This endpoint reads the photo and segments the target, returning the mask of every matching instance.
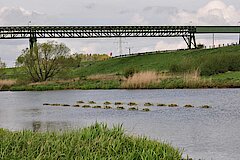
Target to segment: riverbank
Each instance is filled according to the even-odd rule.
[[[96,124],[89,127],[77,131],[59,132],[45,132],[41,133],[29,131],[25,131],[11,132],[6,130],[0,129],[1,146],[0,155],[1,159],[23,159],[21,158],[30,159],[147,159],[178,160],[182,159],[182,152],[178,149],[174,148],[168,144],[150,140],[148,138],[128,136],[124,134],[124,131],[121,126],[114,127],[110,130],[106,125],[100,124]]]
[[[77,66],[71,66],[70,62],[67,68],[65,68],[55,77],[46,82],[32,83],[28,76],[24,73],[24,69],[20,67],[16,68],[6,69],[1,70],[0,90],[23,91],[40,91],[47,90],[88,89],[171,89],[194,88],[240,88],[240,46],[228,46],[228,47],[209,49],[185,50],[176,51],[163,53],[161,52],[154,54],[148,55],[109,59],[101,61],[95,61],[83,62]]]
[[[80,79],[52,81],[33,83],[23,85],[19,84],[13,84],[13,80],[10,85],[3,85],[0,90],[11,91],[36,91],[59,90],[82,90],[105,89],[189,89],[212,88],[240,88],[240,72],[229,72],[208,77],[202,77],[197,74],[199,73],[192,73],[176,75],[172,74],[154,72],[150,71],[148,72],[142,72],[138,73],[127,79],[122,76],[116,76],[112,79],[104,79],[100,77],[109,77],[109,75],[100,75],[93,79],[89,78],[85,79]]]

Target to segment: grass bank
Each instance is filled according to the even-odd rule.
[[[2,87],[8,90],[40,90],[38,91],[47,90],[78,89],[118,89],[122,88],[129,89],[147,88],[152,89],[160,88],[158,89],[189,88],[236,88],[240,87],[240,46],[228,46],[228,47],[209,49],[185,50],[154,54],[131,57],[109,59],[104,61],[88,62],[83,62],[77,67],[69,65],[69,67],[65,69],[54,78],[45,83],[32,84],[24,73],[22,68],[10,69],[4,69],[2,74],[5,79],[12,79],[17,81],[12,86]]]
[[[174,148],[168,144],[150,140],[148,138],[140,137],[136,137],[125,135],[121,126],[114,127],[110,130],[106,125],[100,124],[95,124],[95,125],[76,131],[70,131],[61,133],[55,132],[38,133],[30,131],[26,131],[12,132],[0,129],[0,157],[2,160],[15,159],[123,159],[121,160],[130,159],[145,159],[178,160],[182,159],[182,152],[178,149]]]

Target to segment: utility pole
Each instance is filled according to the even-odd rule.
[[[123,51],[123,46],[124,42],[126,45],[128,42],[125,42],[122,40],[122,37],[119,37],[119,41],[118,42],[114,42],[118,44],[118,49],[119,55],[122,55]]]
[[[239,42],[238,43],[240,46],[240,21],[238,22],[238,26],[239,30],[238,28],[239,34],[239,38],[238,36]]]
[[[213,47],[211,48],[215,48],[215,34],[213,32]]]
[[[119,54],[122,55],[122,51],[123,51],[122,47],[122,43],[123,43],[121,36],[119,39]]]

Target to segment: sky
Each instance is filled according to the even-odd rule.
[[[30,25],[236,25],[240,25],[240,4],[239,0],[167,0],[100,0],[25,0],[0,0],[0,26],[19,25],[23,25],[27,26],[31,20]],[[123,38],[123,52],[127,54],[129,46],[132,53],[139,52],[161,50],[183,48],[187,47],[182,38]],[[86,54],[91,53],[113,53],[113,55],[119,55],[118,43],[120,39],[113,38],[111,39],[52,39],[66,44],[71,49],[72,53],[82,53]],[[21,50],[28,47],[28,39],[23,40],[0,40],[0,57],[9,67],[14,66],[16,58],[21,54]],[[232,43],[236,43],[238,39],[238,35],[227,35],[217,34],[215,37],[215,44]],[[212,45],[212,35],[197,36],[197,43],[202,43],[208,46]],[[39,39],[38,42],[42,43],[48,41],[45,39]]]

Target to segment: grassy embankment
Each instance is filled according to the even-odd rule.
[[[153,55],[147,55],[132,57],[121,58],[95,62],[83,62],[80,67],[71,67],[64,70],[54,79],[47,82],[33,84],[26,80],[26,75],[24,76],[21,68],[13,69],[5,69],[6,75],[13,75],[7,77],[11,79],[16,79],[16,84],[4,88],[14,90],[47,90],[70,89],[96,89],[139,88],[215,88],[240,87],[240,46],[231,46],[216,49],[198,50],[185,50],[166,53],[161,53]]]
[[[182,157],[182,152],[178,149],[174,148],[168,144],[152,141],[146,138],[129,136],[125,135],[121,126],[115,127],[108,129],[106,125],[98,124],[76,131],[69,131],[61,133],[59,132],[52,132],[40,133],[28,131],[11,132],[0,128],[0,157],[2,160],[15,159],[124,159],[150,159],[173,160],[180,160]]]

